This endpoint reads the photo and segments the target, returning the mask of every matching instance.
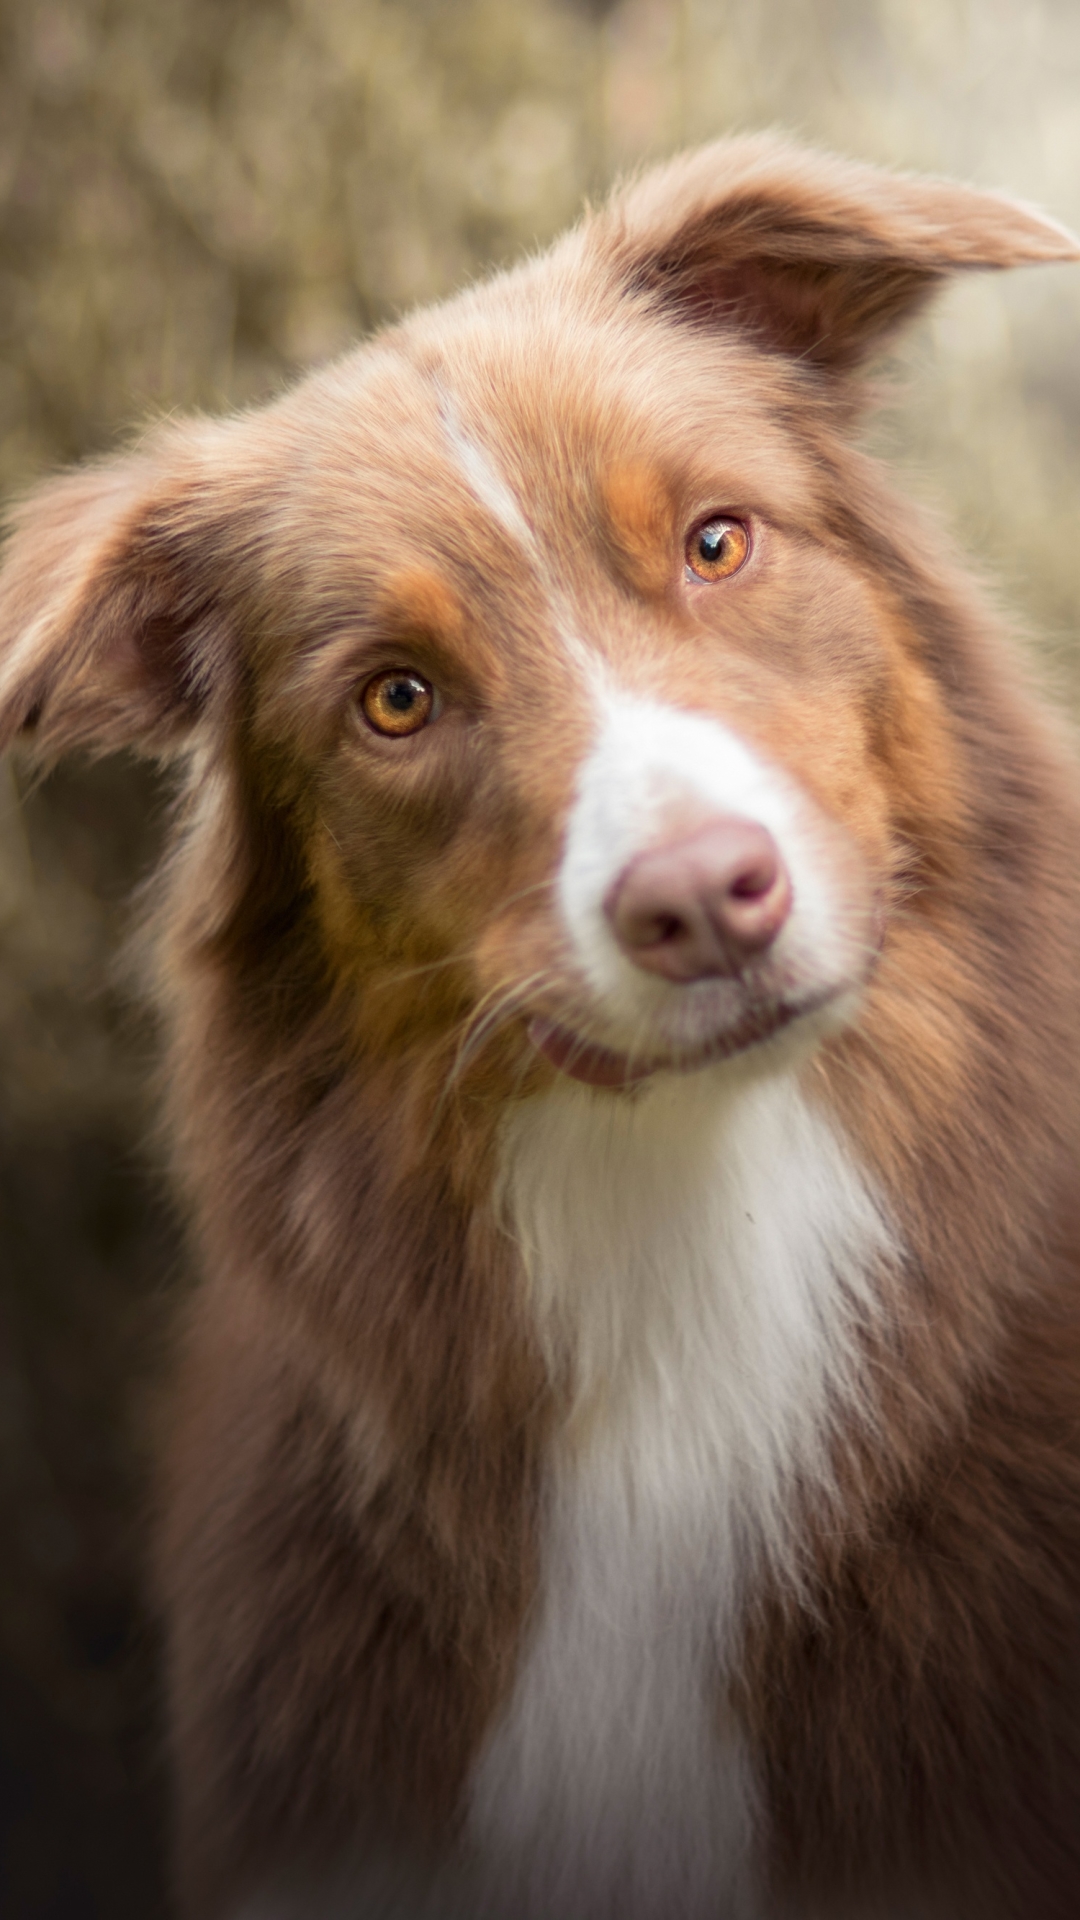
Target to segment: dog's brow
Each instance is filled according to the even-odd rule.
[[[536,552],[535,537],[513,492],[486,449],[465,432],[450,396],[442,389],[440,396],[440,414],[445,434],[456,459],[472,491],[500,524],[534,557]]]

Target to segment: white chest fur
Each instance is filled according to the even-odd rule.
[[[860,1397],[852,1324],[872,1310],[874,1269],[890,1250],[888,1228],[828,1121],[809,1107],[791,1075],[733,1081],[731,1069],[658,1081],[636,1100],[615,1100],[566,1083],[516,1113],[504,1138],[504,1203],[525,1260],[538,1327],[556,1377],[566,1384],[571,1409],[553,1461],[541,1595],[515,1690],[474,1777],[469,1828],[491,1876],[491,1911],[546,1920],[713,1920],[755,1913],[752,1872],[753,1771],[724,1710],[724,1679],[740,1597],[763,1555],[794,1581],[800,1556],[791,1483],[827,1479],[830,1412]]]

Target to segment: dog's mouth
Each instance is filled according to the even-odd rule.
[[[528,1024],[528,1037],[536,1050],[562,1073],[589,1086],[613,1090],[632,1088],[659,1072],[690,1073],[748,1051],[774,1038],[795,1022],[821,1010],[837,997],[834,990],[798,1002],[778,1001],[749,1010],[736,1023],[691,1049],[655,1054],[624,1054],[596,1043],[569,1028],[536,1014]]]

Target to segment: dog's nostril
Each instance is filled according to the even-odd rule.
[[[639,854],[623,871],[605,901],[605,911],[620,946],[635,965],[681,984],[706,977],[733,977],[772,944],[791,911],[791,885],[776,843],[766,828],[752,821],[724,818],[713,820],[683,840]]]
[[[655,922],[655,937],[658,942],[669,942],[676,939],[685,932],[684,922],[672,915],[660,915]]]
[[[730,896],[734,899],[756,899],[767,893],[776,880],[776,864],[760,864],[755,867],[736,876],[729,889]]]

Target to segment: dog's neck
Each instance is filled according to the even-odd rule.
[[[808,1100],[795,1073],[723,1069],[659,1077],[632,1099],[598,1094],[567,1081],[511,1110],[501,1134],[499,1200],[521,1255],[531,1313],[553,1377],[567,1395],[566,1445],[575,1456],[649,1461],[649,1475],[664,1477],[667,1458],[673,1487],[737,1481],[752,1504],[771,1512],[787,1474],[827,1476],[823,1445],[827,1409],[856,1408],[861,1393],[853,1330],[875,1312],[875,1276],[896,1253],[880,1203],[822,1105]],[[657,1488],[666,1511],[675,1493]]]

